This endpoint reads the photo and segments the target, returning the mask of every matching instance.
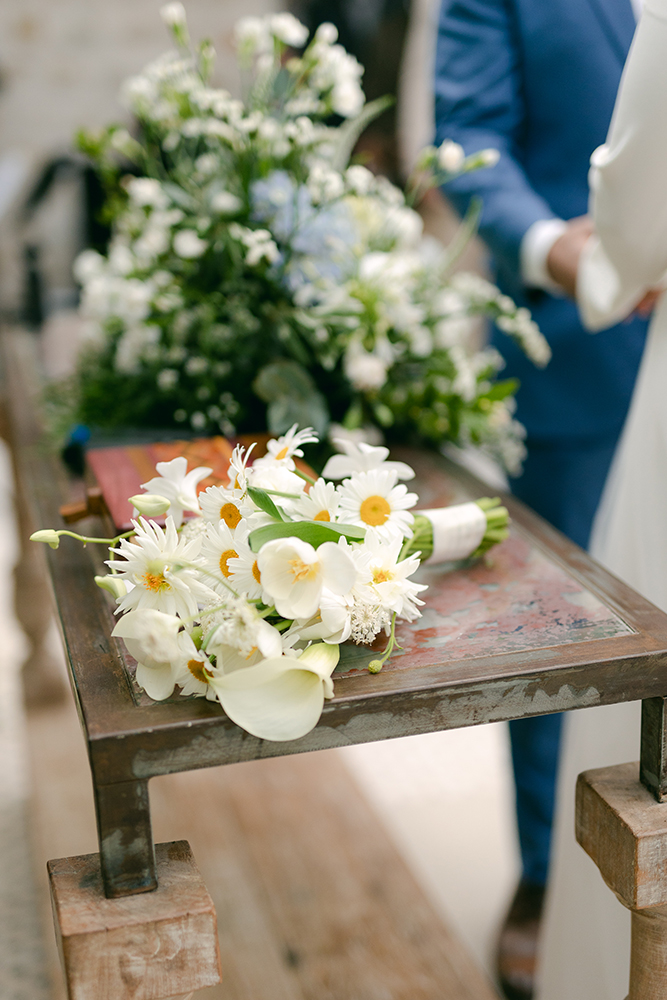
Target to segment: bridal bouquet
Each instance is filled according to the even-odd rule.
[[[312,425],[323,436],[333,421],[350,429],[372,425],[397,438],[483,444],[513,469],[522,455],[522,428],[511,418],[515,382],[495,379],[504,362],[495,350],[470,351],[468,341],[477,316],[489,317],[518,342],[538,365],[548,361],[549,349],[527,311],[474,274],[452,274],[455,261],[476,220],[471,217],[449,251],[422,235],[422,221],[408,203],[417,189],[496,162],[493,149],[467,158],[453,141],[425,151],[409,195],[349,159],[358,135],[384,104],[365,105],[360,82],[362,68],[337,42],[334,26],[323,23],[306,46],[308,30],[289,13],[241,20],[235,29],[244,94],[242,101],[211,84],[214,51],[207,41],[193,51],[181,3],[170,3],[161,11],[177,45],[124,85],[124,98],[138,125],[136,138],[119,125],[80,137],[80,146],[97,164],[109,194],[106,212],[113,233],[107,255],[86,250],[76,264],[84,315],[91,321],[95,344],[83,357],[75,384],[66,386],[62,397],[75,400],[77,420],[97,426],[183,427],[205,433],[284,432],[295,422]]]
[[[317,439],[311,428],[300,431],[294,426],[283,437],[268,441],[268,454],[249,464],[254,448],[235,447],[229,470],[229,485],[210,487],[197,495],[197,486],[212,470],[201,467],[188,472],[185,457],[157,464],[157,476],[141,487],[148,492],[130,498],[139,514],[132,531],[111,540],[88,538],[67,530],[40,530],[31,537],[57,548],[62,535],[110,544],[109,574],[95,581],[114,596],[120,618],[113,631],[137,662],[136,681],[155,701],[170,697],[177,686],[181,694],[217,699],[233,722],[259,738],[281,741],[300,738],[317,725],[325,699],[333,697],[332,675],[342,641],[370,644],[382,633],[388,637],[386,647],[368,667],[378,673],[396,645],[395,622],[419,619],[424,587],[412,579],[421,561],[444,562],[479,554],[507,536],[507,510],[490,499],[411,514],[418,497],[403,484],[415,474],[407,464],[387,460],[387,448],[339,442],[345,453],[331,457],[321,478],[312,479],[297,468],[294,458],[303,456],[302,446]],[[151,518],[168,513],[164,527]]]

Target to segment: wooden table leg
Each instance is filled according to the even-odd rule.
[[[153,842],[147,781],[121,782],[109,785],[97,785],[94,781],[94,790],[103,883],[106,896],[111,898],[153,891],[158,886]]]
[[[632,914],[632,938],[629,1000],[663,1000],[667,995],[667,809],[639,782],[639,764],[632,763],[588,771],[578,776],[576,798],[576,838],[596,864],[606,882]]]

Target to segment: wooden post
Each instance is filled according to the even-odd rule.
[[[663,1000],[667,994],[667,809],[639,782],[639,764],[632,763],[588,771],[578,776],[576,796],[576,837],[596,864],[606,882],[632,914],[632,932],[629,1000]]]
[[[93,854],[50,861],[48,865],[55,927],[69,1000],[162,1000],[217,984],[221,979],[216,916],[214,906],[186,841],[155,845],[160,887],[152,893],[109,899],[104,896],[99,855]]]

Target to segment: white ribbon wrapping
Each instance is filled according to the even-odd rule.
[[[442,508],[415,511],[415,513],[424,516],[433,524],[433,553],[423,564],[431,564],[468,558],[479,546],[486,532],[487,522],[485,512],[473,501]]]

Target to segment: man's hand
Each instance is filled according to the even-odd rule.
[[[556,240],[547,256],[547,269],[551,277],[564,291],[570,298],[574,299],[576,292],[576,279],[580,255],[586,242],[593,232],[593,225],[590,217],[586,215],[569,221],[565,232]]]

